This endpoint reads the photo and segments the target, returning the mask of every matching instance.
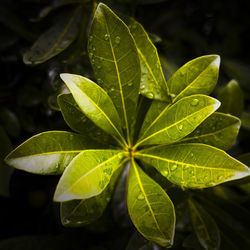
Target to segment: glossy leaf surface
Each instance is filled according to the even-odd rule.
[[[210,116],[203,122],[190,134],[186,137],[181,140],[181,143],[186,142],[207,144],[221,149],[226,150],[230,149],[232,145],[233,145],[238,134],[241,122],[238,118],[227,114],[219,113],[215,112]]]
[[[141,76],[140,93],[145,96],[151,99],[154,99],[166,101],[170,101],[170,97],[168,95],[168,89],[166,83],[165,78],[162,71],[161,64],[159,59],[157,50],[156,48],[150,39],[148,35],[141,24],[131,18],[130,21],[130,31],[135,41],[139,56],[141,65]]]
[[[77,227],[86,225],[90,224],[98,219],[103,213],[105,209],[111,198],[112,193],[118,177],[122,169],[120,167],[114,174],[111,179],[109,184],[102,193],[98,195],[88,199],[78,200],[74,200],[60,203],[60,209],[61,221],[64,226]]]
[[[250,171],[248,167],[230,156],[221,150],[208,145],[195,143],[189,143],[185,144],[179,144],[164,146],[157,146],[147,149],[142,150],[136,153],[135,156],[144,162],[154,167],[164,176],[173,183],[188,188],[202,188],[214,186],[227,181],[243,178],[250,175]]]
[[[97,8],[93,19],[89,34],[88,47],[90,60],[99,84],[108,92],[116,107],[121,118],[123,127],[125,128],[128,138],[130,134],[130,126],[135,117],[136,107],[140,84],[140,79],[141,75],[140,70],[140,63],[135,43],[130,33],[128,28],[121,19],[116,16],[106,5],[100,3]]]
[[[215,86],[217,82],[219,70],[220,61],[220,57],[217,55],[209,55],[205,56],[199,57],[190,61],[184,65],[172,75],[172,76],[167,82],[169,89],[170,93],[172,93],[174,102],[186,96],[197,94],[210,94]]]
[[[233,80],[231,80],[225,87],[219,90],[217,97],[221,102],[221,106],[219,110],[220,112],[227,113],[240,117],[243,111],[244,103],[244,99],[243,92],[240,87],[237,81]]]
[[[83,134],[87,135],[97,141],[102,143],[107,142],[114,143],[114,139],[107,134],[101,129],[94,124],[81,110],[79,106],[78,106],[71,93],[67,93],[69,94],[62,94],[58,96],[58,104],[62,113],[63,117],[65,121],[71,129],[82,134]]]
[[[57,186],[54,197],[54,201],[59,201],[61,202],[74,199],[85,199],[90,198],[99,194],[103,191],[108,184],[111,178],[113,173],[121,166],[122,160],[125,156],[125,152],[118,150],[85,150],[76,157],[74,159],[66,169],[63,174]]]
[[[188,200],[190,212],[193,227],[197,237],[199,240],[202,246],[207,250],[212,249],[216,250],[220,248],[220,233],[218,228],[214,220],[206,211],[201,205],[196,202],[192,200]]]
[[[133,223],[139,232],[147,239],[156,243],[160,245],[169,247],[173,244],[173,240],[175,225],[175,213],[173,204],[168,196],[159,184],[158,184],[147,175],[143,171],[134,161],[132,161],[129,175],[128,184],[127,202],[128,206],[128,210]]]
[[[23,57],[24,64],[30,64],[35,65],[40,64],[48,60],[61,52],[69,46],[75,39],[78,33],[78,28],[80,17],[80,8],[78,8],[67,17],[61,19],[57,21],[55,25],[53,26],[46,32],[41,35],[31,48],[31,49],[26,52]]]
[[[41,174],[61,174],[74,157],[82,151],[87,148],[94,148],[96,145],[90,140],[83,136],[78,135],[73,133],[61,131],[52,131],[50,132],[45,132],[34,136],[29,139],[19,146],[8,155],[5,159],[7,164],[18,169],[24,170],[32,173]]]
[[[203,121],[210,115],[219,107],[220,103],[216,99],[203,95],[195,95],[183,98],[173,105],[169,107],[168,104],[166,107],[156,118],[152,119],[153,115],[149,112],[147,113],[142,129],[139,140],[138,145],[155,144],[166,144],[176,142],[190,133]],[[151,113],[155,110],[150,109]]]
[[[61,74],[61,77],[66,84],[70,90],[75,100],[80,108],[82,112],[98,126],[106,132],[119,140],[123,140],[121,128],[120,119],[112,101],[106,92],[100,87],[96,84],[90,80],[81,76],[72,74]]]

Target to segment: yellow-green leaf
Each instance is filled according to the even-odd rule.
[[[161,186],[144,173],[142,169],[132,159],[128,182],[127,200],[128,210],[133,223],[137,229],[145,238],[158,244],[162,246],[169,247],[173,244],[173,240],[175,227],[175,212],[174,207],[170,199]]]
[[[221,149],[226,150],[230,149],[232,145],[233,145],[238,134],[241,122],[237,117],[226,114],[215,112],[210,116],[203,122],[190,134],[186,137],[181,140],[181,143],[185,142],[200,143],[211,145]]]
[[[88,139],[84,136],[73,133],[61,131],[53,131],[49,132],[45,132],[34,136],[29,139],[23,143],[15,149],[5,158],[5,162],[9,165],[18,169],[24,170],[32,173],[41,174],[61,174],[74,157],[85,149],[88,148],[92,148],[96,146],[92,141]]]
[[[113,173],[123,164],[122,159],[124,159],[126,153],[122,151],[118,150],[85,150],[76,157],[74,159],[66,169],[63,174],[57,186],[54,196],[54,200],[59,202],[75,199],[86,199],[100,194],[105,188],[108,184]]]
[[[70,74],[61,74],[60,76],[66,84],[70,90],[76,102],[80,108],[82,112],[98,126],[102,129],[109,134],[113,136],[119,141],[124,140],[122,135],[121,124],[119,116],[115,107],[112,101],[106,92],[99,86],[90,80],[84,77],[78,75]]]
[[[150,109],[146,116],[144,123],[148,123],[148,127],[144,126],[140,134],[139,143],[138,141],[137,145],[159,144],[167,144],[175,142],[181,139],[190,133],[202,122],[218,108],[220,104],[218,100],[204,95],[195,95],[183,98],[171,106],[167,105],[165,109],[156,117],[150,113],[155,111],[152,109]]]
[[[173,97],[174,102],[186,96],[197,94],[210,94],[217,83],[219,70],[220,61],[220,57],[217,55],[209,55],[205,56],[199,57],[190,61],[177,70],[167,82],[169,90]]]
[[[220,247],[220,232],[216,223],[214,219],[206,211],[201,205],[196,202],[192,200],[188,200],[188,201],[190,212],[192,223],[195,233],[201,245],[207,250],[218,250]]]
[[[157,50],[156,48],[150,39],[147,33],[144,29],[142,25],[133,19],[131,17],[130,22],[130,31],[135,41],[139,56],[141,65],[141,76],[140,93],[145,96],[151,99],[155,99],[165,101],[170,101],[169,93],[163,73]]]
[[[126,131],[128,139],[130,140],[130,128],[131,124],[135,119],[136,108],[140,84],[140,78],[141,76],[139,59],[135,43],[130,33],[128,28],[120,18],[115,14],[104,4],[100,3],[96,10],[89,33],[88,46],[89,57],[98,82],[109,94],[114,103],[121,118],[123,127]]]
[[[135,153],[135,157],[152,166],[157,169],[160,173],[173,183],[188,188],[202,188],[214,186],[228,181],[242,178],[250,175],[250,171],[248,167],[242,163],[228,155],[228,154],[221,150],[208,145],[195,143],[188,143],[184,144],[177,144],[165,146],[157,146],[139,151],[140,152]]]

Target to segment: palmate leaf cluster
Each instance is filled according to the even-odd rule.
[[[154,168],[167,180],[183,188],[198,189],[212,187],[225,182],[249,176],[250,172],[247,166],[222,151],[231,148],[238,133],[241,121],[233,116],[216,112],[220,105],[220,101],[208,96],[215,87],[218,77],[220,58],[216,55],[202,56],[187,63],[174,73],[167,82],[164,77],[156,49],[142,26],[132,18],[127,21],[128,26],[104,4],[99,4],[95,12],[88,37],[88,53],[98,84],[82,76],[65,73],[60,75],[71,93],[58,95],[58,103],[65,121],[74,132],[54,131],[39,134],[31,138],[19,146],[6,157],[6,162],[15,168],[39,174],[62,174],[55,192],[54,200],[61,203],[61,217],[63,225],[74,226],[82,226],[91,223],[100,217],[109,202],[116,183],[125,166],[129,164],[129,172],[127,178],[127,205],[129,214],[134,225],[145,238],[162,246],[169,247],[173,244],[176,217],[173,203],[163,188],[146,173],[148,168]],[[196,234],[202,246],[206,247],[215,244],[214,248],[218,248],[219,238],[216,230],[211,236],[206,227],[216,227],[215,222],[197,202],[190,198],[189,205]],[[144,118],[144,101],[150,99],[151,104]]]

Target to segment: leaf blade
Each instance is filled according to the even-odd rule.
[[[195,143],[189,143],[185,144],[177,144],[165,146],[157,146],[147,149],[142,150],[134,155],[136,157],[144,162],[149,164],[155,168],[172,183],[188,188],[202,188],[211,187],[229,181],[242,178],[250,175],[250,171],[248,167],[230,156],[221,150],[208,145]]]
[[[54,196],[54,200],[61,202],[69,200],[78,199],[85,199],[90,198],[99,194],[103,191],[108,184],[112,175],[114,171],[118,169],[123,163],[123,161],[121,165],[121,160],[125,157],[126,153],[120,150],[85,150],[76,157],[74,159],[67,168],[60,179],[55,192]],[[88,164],[83,167],[83,163],[88,163]]]
[[[47,132],[41,133],[32,137],[23,143],[15,149],[5,158],[5,162],[9,165],[18,169],[24,170],[32,173],[41,174],[61,174],[65,168],[76,155],[85,149],[90,147],[94,147],[95,144],[91,143],[91,141],[85,137],[73,133],[61,131],[51,131]]]
[[[93,69],[100,85],[108,92],[116,107],[121,117],[123,127],[125,127],[128,139],[130,139],[130,127],[135,116],[140,80],[140,65],[135,43],[130,33],[128,28],[121,19],[117,16],[104,4],[100,3],[97,8],[93,19],[89,34],[88,47],[89,54]]]
[[[133,160],[129,175],[127,199],[128,209],[131,218],[135,226],[140,233],[146,238],[151,241],[153,241],[162,246],[171,246],[173,242],[175,223],[175,214],[174,207],[170,199],[162,188],[142,171],[140,167]],[[148,215],[144,221],[143,219],[144,215]],[[142,216],[142,207],[145,211]]]

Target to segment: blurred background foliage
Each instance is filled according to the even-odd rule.
[[[98,2],[89,0],[0,0],[0,66],[1,70],[0,91],[0,228],[0,249],[34,249],[128,249],[162,249],[157,246],[144,240],[134,229],[128,217],[124,201],[125,193],[125,177],[123,176],[117,185],[113,199],[100,220],[85,228],[63,228],[60,223],[58,206],[52,202],[53,193],[59,177],[51,176],[38,176],[12,169],[4,164],[3,159],[10,150],[33,135],[47,130],[69,130],[59,111],[56,98],[59,93],[67,92],[66,88],[59,78],[59,74],[65,72],[79,74],[93,79],[93,74],[86,51],[87,35],[93,12]],[[132,16],[144,26],[158,49],[166,79],[170,77],[175,70],[186,62],[198,56],[209,54],[219,54],[222,60],[219,81],[213,95],[221,101],[222,105],[219,111],[232,114],[241,118],[242,124],[238,138],[229,153],[250,166],[250,52],[249,47],[250,41],[249,8],[246,1],[150,0],[103,0],[121,17]],[[201,191],[183,191],[168,183],[162,182],[163,188],[168,188],[168,192],[175,205],[177,213],[177,222],[174,249],[204,249],[189,210],[191,202],[200,208],[211,226],[211,220],[216,221],[220,234],[220,249],[250,249],[250,243],[250,184],[249,179],[219,186]],[[152,172],[151,176],[160,180],[160,174]],[[187,202],[190,197],[196,201]]]

